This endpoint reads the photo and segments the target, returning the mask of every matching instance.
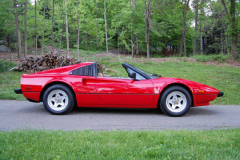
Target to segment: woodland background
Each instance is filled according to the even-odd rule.
[[[190,56],[198,54],[210,55],[211,54],[231,54],[233,59],[238,59],[240,50],[240,0],[0,0],[0,45],[4,45],[18,52],[19,57],[27,56],[27,54],[45,54],[46,45],[51,46],[53,51],[54,49],[66,49],[69,56],[69,49],[76,49],[78,57],[81,56],[79,49],[88,50],[100,50],[108,52],[111,48],[122,54],[128,54],[132,56],[139,55],[146,56],[148,59],[154,55],[165,56]],[[42,48],[40,53],[37,48]],[[30,47],[34,51],[28,51]]]

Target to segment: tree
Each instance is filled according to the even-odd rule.
[[[53,50],[53,43],[54,41],[53,30],[54,16],[54,0],[53,1],[53,8],[52,21],[52,52]]]
[[[35,54],[37,54],[37,43],[38,39],[37,36],[37,4],[36,0],[35,1]]]
[[[77,25],[78,29],[77,40],[77,49],[78,59],[79,57],[79,9],[78,11],[80,2],[81,1],[77,2]]]
[[[28,0],[25,0],[25,5],[24,3],[25,7],[25,15],[24,13],[25,17],[25,26],[24,39],[24,55],[26,58],[27,54],[27,8]]]
[[[107,23],[106,10],[107,12],[106,4],[106,0],[104,0],[104,12],[105,26],[105,31],[106,45],[106,51],[108,54],[108,41],[107,28]]]
[[[187,12],[189,5],[190,0],[182,0],[183,6],[182,12],[183,14],[183,21],[182,34],[180,44],[180,51],[179,55],[182,56],[183,46],[184,44],[184,55],[186,58],[186,40],[185,36],[186,28],[186,18]]]
[[[68,28],[68,21],[67,17],[68,19],[67,10],[67,0],[65,0],[65,8],[66,22],[66,33],[67,47],[67,56],[69,56],[69,41]]]
[[[236,59],[238,58],[238,51],[236,43],[237,43],[237,34],[236,19],[235,15],[236,13],[236,1],[234,0],[230,0],[230,9],[231,29],[232,30],[231,33],[231,38],[232,36],[231,43],[231,49],[232,57]]]
[[[230,22],[231,32],[231,53],[233,58],[237,59],[238,57],[238,51],[236,43],[237,43],[237,36],[238,34],[237,35],[238,30],[237,32],[236,19],[235,15],[236,13],[236,1],[234,0],[230,0],[230,15],[228,10],[227,8],[224,0],[222,0],[222,3],[224,7],[226,13]]]
[[[43,31],[42,44],[42,54],[43,56],[44,44],[44,40],[45,26],[45,17],[46,7],[46,3],[44,3],[44,12],[43,10],[44,14],[44,27]]]
[[[20,30],[19,26],[19,22],[17,8],[17,0],[13,0],[14,4],[14,13],[16,24],[17,37],[18,47],[18,57],[19,59],[22,55],[21,40]]]
[[[149,20],[150,14],[151,0],[148,0],[148,3],[146,3],[146,0],[144,0],[145,6],[145,17],[146,31],[145,35],[147,44],[147,58],[150,58],[150,51],[149,36]]]
[[[198,19],[198,6],[199,0],[195,0],[195,31],[194,40],[193,51],[193,55],[196,55],[196,51],[197,39],[197,31],[198,27],[197,29]]]

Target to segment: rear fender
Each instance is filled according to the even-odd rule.
[[[43,95],[47,88],[53,85],[57,84],[61,84],[66,86],[70,89],[71,89],[72,92],[75,96],[75,93],[73,89],[73,86],[69,83],[67,81],[59,80],[60,81],[53,80],[55,81],[50,81],[46,84],[45,85],[42,90],[40,94],[39,102],[40,100],[42,102]]]

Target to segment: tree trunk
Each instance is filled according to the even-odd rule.
[[[186,38],[185,33],[183,38],[184,46],[184,57],[186,57]]]
[[[236,13],[235,9],[236,5],[236,1],[234,0],[230,0],[230,8],[231,24],[231,49],[232,57],[235,59],[239,58],[238,57],[238,53],[236,44],[237,42],[237,35],[236,22],[235,13]]]
[[[139,54],[139,50],[138,39],[137,33],[135,34],[136,42],[136,54],[138,55]],[[135,31],[137,29],[136,24],[136,19],[134,15],[134,19]],[[135,2],[136,1],[132,0],[132,3],[134,7],[134,11],[135,11],[136,5],[135,6]]]
[[[37,11],[36,5],[37,7],[37,3],[36,0],[35,1],[35,54],[37,54],[37,12],[36,9]]]
[[[18,57],[19,59],[22,55],[21,40],[20,32],[19,25],[18,15],[17,8],[17,0],[13,0],[14,4],[14,9],[15,9],[14,13],[16,24],[17,37],[18,47]]]
[[[195,11],[195,29],[194,42],[193,51],[193,55],[196,55],[196,46],[197,42],[196,44],[197,38],[197,31],[198,27],[197,29],[198,19],[198,6],[199,0],[195,0],[196,4],[195,8],[196,6]]]
[[[11,42],[12,44],[11,37],[11,33],[7,35],[8,48],[9,46],[10,48]]]
[[[77,23],[78,27],[77,36],[77,51],[78,59],[80,57],[79,52],[79,12],[78,7],[79,9],[80,0],[77,5]]]
[[[85,33],[85,45],[88,49],[88,33]]]
[[[150,58],[150,51],[149,36],[149,18],[150,14],[149,16],[150,12],[150,8],[151,0],[148,0],[148,4],[146,4],[146,0],[144,0],[145,6],[145,17],[146,31],[145,35],[147,44],[147,58]]]
[[[43,32],[42,45],[42,54],[43,56],[44,48],[44,40],[45,26],[45,15],[46,3],[44,3],[44,27]]]
[[[106,0],[104,0],[104,12],[105,26],[105,31],[106,45],[106,51],[108,54],[108,42],[107,29],[107,23],[106,10],[107,12],[106,4]]]
[[[139,55],[139,48],[138,39],[137,32],[136,34],[136,54]]]
[[[204,29],[204,25],[205,17],[203,21],[202,19],[203,23],[203,27],[200,27],[200,52],[202,56],[203,54],[203,45],[202,32]],[[204,7],[202,7],[202,5],[204,2],[204,0],[201,0],[201,10],[200,10],[202,15],[205,16]]]
[[[97,19],[99,18],[98,9],[97,0],[96,0],[95,5],[96,5]],[[99,43],[98,36],[96,36],[97,49],[99,47]]]
[[[52,22],[52,50],[53,52],[53,47],[54,39],[53,30],[54,16],[54,0],[53,1],[53,9]]]
[[[25,0],[25,26],[24,39],[24,57],[28,56],[27,55],[27,8],[28,0]]]
[[[185,25],[186,21],[185,23],[186,15],[186,11],[183,11],[183,26],[181,39],[180,44],[180,53],[179,54],[181,58],[182,56],[183,48],[185,37]]]
[[[119,43],[119,37],[120,35],[119,30],[119,26],[118,28],[118,32],[117,30],[118,34],[118,54],[120,54]]]
[[[134,56],[134,49],[133,36],[132,23],[133,23],[132,20],[132,11],[130,16],[131,22],[131,53],[133,58]],[[131,4],[130,8],[131,12],[132,10],[133,1],[131,0],[129,0]]]
[[[203,43],[202,36],[201,27],[200,29],[200,33],[201,31],[200,36],[200,52],[202,56],[203,54]]]
[[[224,48],[223,35],[223,17],[221,17],[222,21],[221,28],[221,36],[220,34],[221,38],[221,42],[222,50],[222,54],[224,54]]]
[[[67,0],[65,0],[65,8],[66,22],[66,33],[67,47],[67,56],[69,56],[69,41],[68,30],[68,26],[67,13]]]
[[[60,37],[60,41],[59,48],[61,54],[62,40],[62,39],[64,31],[64,13],[63,4],[61,8],[62,9],[62,13],[61,18],[62,16],[61,20],[62,18],[62,32]]]
[[[186,56],[186,46],[183,44],[186,44],[185,40],[186,38],[185,39],[186,26],[185,28],[186,24],[186,19],[187,11],[190,0],[187,0],[187,2],[182,0],[182,4],[184,1],[185,3],[182,13],[183,11],[183,26],[181,39],[180,46],[180,51],[179,55],[182,56],[183,49],[183,45],[185,49],[184,52],[184,56]]]

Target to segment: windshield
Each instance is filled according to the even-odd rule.
[[[133,67],[145,74],[149,76],[149,78],[150,76],[152,80],[153,79],[161,77],[162,76],[155,74],[157,73],[151,73],[149,72],[134,66],[131,67]]]

